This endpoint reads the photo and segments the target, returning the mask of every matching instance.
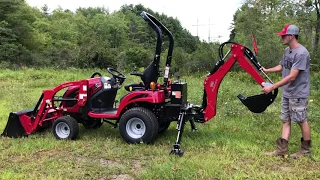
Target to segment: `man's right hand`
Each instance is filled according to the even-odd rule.
[[[267,69],[263,67],[262,66],[262,70],[266,73],[267,73]]]

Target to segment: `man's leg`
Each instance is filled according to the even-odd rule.
[[[288,121],[283,121],[282,128],[282,138],[287,140],[288,142],[290,137],[291,131],[291,121],[287,120]]]
[[[311,141],[310,128],[309,124],[307,120],[307,113],[308,99],[306,98],[304,99],[293,99],[289,102],[293,111],[292,112],[292,121],[297,122],[301,129],[302,136],[301,141],[301,150],[295,153],[290,155],[290,157],[294,158],[298,158],[303,156],[308,155],[311,153]]]
[[[287,140],[288,142],[291,134],[291,121],[289,105],[289,99],[283,97],[282,99],[281,116],[281,120],[283,121],[282,128],[282,138]]]
[[[283,97],[282,100],[281,118],[282,120],[282,136],[276,140],[276,150],[269,152],[264,153],[265,155],[270,156],[284,156],[288,154],[288,141],[290,136],[291,130],[291,125],[289,109],[289,104],[288,99]]]
[[[308,121],[305,121],[301,123],[298,123],[301,129],[303,139],[306,140],[311,140],[310,126],[309,125]]]

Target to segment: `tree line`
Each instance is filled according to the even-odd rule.
[[[319,43],[320,21],[320,13],[319,9],[320,5],[320,1],[316,0],[245,0],[240,8],[235,12],[232,26],[233,30],[231,31],[230,38],[234,41],[242,43],[252,47],[252,43],[250,34],[253,33],[256,37],[259,50],[258,58],[261,63],[266,66],[272,66],[278,64],[282,56],[283,51],[285,47],[281,42],[281,37],[276,36],[276,32],[280,32],[285,24],[294,24],[298,26],[300,30],[300,33],[298,38],[299,42],[307,48],[311,56],[311,68],[316,71],[320,69],[319,64],[320,60]]]
[[[124,5],[117,11],[111,12],[103,7],[78,8],[75,12],[65,9],[59,8],[52,10],[45,4],[40,9],[29,6],[24,0],[13,0],[11,1],[1,1],[0,6],[0,68],[45,67],[66,68],[70,67],[83,68],[105,68],[111,66],[121,69],[131,70],[136,67],[145,67],[152,61],[155,50],[156,37],[155,33],[139,15],[143,11],[150,13],[158,19],[173,33],[175,41],[172,66],[179,67],[182,72],[202,72],[209,71],[218,59],[218,50],[219,42],[210,42],[200,41],[198,37],[192,36],[190,32],[182,26],[178,19],[154,11],[141,5]],[[289,23],[297,24],[301,31],[299,41],[309,49],[315,69],[320,55],[318,49],[320,25],[319,1],[313,0],[245,0],[240,8],[235,12],[233,21],[230,25],[232,29],[230,36],[230,40],[252,47],[251,34],[255,34],[259,48],[258,60],[265,66],[274,65],[279,62],[284,48],[275,33],[281,30],[284,24]],[[161,58],[161,62],[165,62],[168,45],[167,37],[164,38]]]

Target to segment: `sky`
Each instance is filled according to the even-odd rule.
[[[40,8],[46,3],[51,11],[59,7],[73,11],[80,7],[105,7],[111,12],[119,10],[122,5],[127,4],[142,4],[144,7],[149,8],[155,12],[162,13],[177,19],[180,21],[182,26],[195,36],[199,36],[200,40],[211,41],[209,42],[216,41],[223,42],[228,40],[231,29],[230,29],[234,14],[241,5],[242,0],[192,0],[194,1],[186,0],[162,0],[158,1],[152,0],[78,0],[74,1],[68,0],[25,0],[31,6]]]

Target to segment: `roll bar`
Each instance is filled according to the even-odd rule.
[[[140,14],[143,19],[148,22],[149,25],[156,31],[158,36],[156,50],[156,55],[160,55],[161,51],[161,45],[162,41],[161,32],[161,28],[164,32],[164,33],[168,35],[169,39],[169,47],[167,56],[166,63],[167,66],[171,66],[172,56],[173,52],[174,40],[172,33],[158,20],[155,17],[148,13],[144,11]],[[157,63],[159,63],[158,61]]]

